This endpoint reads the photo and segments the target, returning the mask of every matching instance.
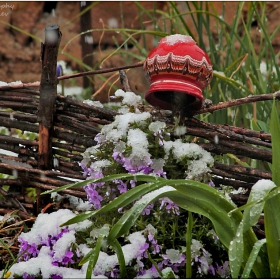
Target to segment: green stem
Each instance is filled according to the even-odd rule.
[[[186,278],[192,278],[191,257],[191,243],[192,237],[193,219],[192,212],[188,211],[188,220],[186,238]]]

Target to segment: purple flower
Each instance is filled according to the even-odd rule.
[[[96,135],[94,139],[98,144],[102,144],[100,143],[105,142],[107,141],[103,139],[105,137],[100,133],[96,134]]]
[[[154,278],[158,278],[159,276],[159,274],[157,270],[153,264],[152,267],[150,269],[146,270],[142,270],[136,275],[139,276],[145,276],[146,273],[147,275],[148,273],[149,277]]]
[[[63,277],[59,275],[55,274],[53,274],[53,276],[52,274],[50,278],[53,279],[63,279]]]
[[[56,72],[56,76],[59,77],[63,74],[62,66],[61,65],[57,65]]]
[[[181,254],[178,250],[172,249],[168,249],[170,250],[166,250],[166,253],[168,254],[162,254],[163,259],[162,264],[163,265],[170,267],[171,267],[174,272],[177,273],[179,272],[178,267],[185,266],[186,260],[186,258],[184,254]]]
[[[208,183],[209,186],[214,187],[215,187],[215,185],[211,179]]]
[[[29,273],[24,272],[22,276],[23,279],[35,279],[35,276],[31,275],[27,274]]]
[[[42,240],[41,243],[43,246],[47,246],[52,248],[52,247],[57,241],[59,239],[63,236],[64,233],[69,232],[69,229],[67,227],[63,227],[65,228],[62,228],[60,232],[56,235],[48,235],[48,238],[46,240]]]
[[[35,258],[38,254],[39,252],[38,247],[35,243],[29,244],[26,240],[22,239],[20,239],[19,242],[21,243],[20,246],[19,254],[23,253],[22,257],[18,260],[20,261],[22,258],[26,261],[33,257]]]
[[[140,170],[138,171],[141,171],[145,174],[149,174],[153,171],[151,167],[147,166],[144,166],[139,168]]]
[[[179,209],[179,207],[173,202],[168,198],[167,197],[163,197],[165,198],[161,199],[161,202],[160,209],[162,209],[164,205],[168,213],[170,213],[170,211],[174,212],[172,213],[178,215],[180,214]]]
[[[52,261],[52,265],[58,267],[59,267],[59,263],[58,260],[54,260],[56,261]]]
[[[229,263],[228,261],[225,261],[222,266],[218,266],[217,262],[216,264],[217,268],[216,267],[216,272],[220,277],[224,278],[228,278],[230,276],[230,272]]]
[[[117,279],[119,276],[120,272],[118,268],[115,267],[111,269],[111,271],[105,273],[105,276],[109,278],[109,277],[115,279]]]
[[[213,275],[215,276],[215,267],[214,269],[213,265],[210,265],[208,269],[208,272]]]
[[[162,247],[163,246],[161,246],[157,244],[157,240],[155,239],[153,234],[150,231],[148,234],[148,239],[151,243],[151,248],[153,249],[152,253],[155,254],[159,253]]]
[[[145,257],[143,258],[148,258],[147,249],[149,248],[149,244],[147,243],[144,244],[144,245],[139,248],[139,252],[138,253],[137,258],[141,258]]]
[[[112,156],[114,160],[118,162],[118,163],[122,163],[123,155],[119,152],[115,152],[117,151],[113,152]]]
[[[39,251],[36,244],[34,243],[32,243],[29,248],[28,251],[28,253],[34,257],[36,257],[38,255]]]
[[[127,192],[127,184],[125,183],[121,180],[114,180],[113,182],[117,184],[118,184],[117,187],[119,189],[120,193],[124,193]]]
[[[131,188],[134,188],[136,185],[136,181],[134,180],[130,180],[130,184]]]
[[[89,204],[93,204],[96,210],[101,208],[101,203],[100,203],[103,199],[98,193],[95,189],[95,184],[90,184],[84,187],[85,192],[86,190],[88,201],[89,199]]]
[[[153,202],[152,204],[147,205],[147,207],[142,211],[142,215],[150,215],[150,213],[154,206]]]
[[[160,176],[164,178],[168,178],[166,176],[166,171],[165,173],[162,169],[160,170],[154,170],[153,173],[154,174],[158,176]]]
[[[63,256],[62,264],[64,265],[68,265],[69,263],[73,264],[74,262],[72,258],[74,255],[74,253],[70,251],[67,251],[64,257]]]

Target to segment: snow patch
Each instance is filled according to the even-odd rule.
[[[115,96],[118,97],[123,97],[122,104],[130,106],[134,106],[135,107],[140,104],[142,103],[141,98],[141,96],[134,94],[136,93],[130,92],[124,92],[123,90],[119,89],[115,92]]]
[[[151,114],[149,112],[145,112],[140,114],[132,113],[128,113],[124,115],[118,115],[115,117],[115,121],[110,124],[103,126],[103,127],[100,133],[105,135],[106,140],[113,141],[117,141],[122,138],[125,137],[128,131],[129,125],[135,123],[140,123],[140,124],[150,118],[151,118]]]
[[[163,141],[166,156],[164,157],[168,158],[171,152],[175,159],[179,161],[184,160],[182,159],[187,159],[188,161],[187,179],[192,179],[200,175],[211,171],[209,166],[213,166],[214,160],[211,154],[198,145],[194,143],[183,143],[180,138],[175,141]]]
[[[261,179],[253,185],[251,194],[252,196],[252,201],[254,200],[258,200],[262,198],[271,190],[276,187],[275,183],[273,181],[266,179]]]
[[[61,209],[50,214],[46,213],[39,214],[32,228],[29,232],[20,234],[19,239],[22,238],[30,244],[34,243],[37,245],[41,244],[42,240],[47,240],[50,235],[58,235],[61,230],[60,225],[64,223],[72,218],[76,216],[73,212],[68,209]],[[68,226],[69,230],[74,229],[78,230],[86,228],[91,226],[91,222],[86,220],[80,223],[75,224]]]
[[[175,35],[171,35],[164,38],[160,41],[162,43],[166,43],[168,45],[174,45],[178,43],[195,43],[195,42],[191,36],[187,35],[177,34],[173,34]]]
[[[98,107],[103,108],[103,104],[99,101],[85,100],[84,99],[83,103],[88,105]]]
[[[150,127],[148,127],[151,132],[158,133],[158,132],[166,127],[166,123],[164,122],[158,121],[154,121],[156,122],[152,122],[149,126]]]
[[[131,129],[128,131],[127,138],[127,144],[132,147],[132,151],[129,157],[132,163],[133,161],[133,166],[138,166],[143,165],[143,163],[149,164],[151,163],[151,159],[150,158],[151,154],[148,151],[148,147],[149,143],[148,142],[146,133],[137,128],[138,129]]]

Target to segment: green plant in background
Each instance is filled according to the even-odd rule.
[[[17,255],[14,250],[17,239],[18,233],[16,231],[22,229],[25,225],[26,220],[22,221],[18,215],[17,216],[17,211],[13,211],[13,212],[5,214],[0,221],[0,236],[4,238],[0,238],[0,263],[6,265],[2,271],[3,273],[1,278],[8,278],[12,274],[9,271],[12,266],[20,260],[21,254]],[[7,260],[5,264],[4,262],[5,258]],[[10,258],[5,255],[9,254]]]

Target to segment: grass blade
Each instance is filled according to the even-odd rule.
[[[279,215],[280,209],[280,193],[267,200],[264,207],[265,224],[265,228],[267,244],[267,250],[270,266],[270,273],[272,278],[279,278],[279,268],[278,268],[280,260],[280,242],[279,238],[280,234],[280,219]],[[271,115],[271,127],[272,149],[272,178],[274,183],[278,186],[280,186],[280,173],[279,169],[280,159],[280,149],[279,145],[280,137],[280,127],[278,114],[276,105],[276,101],[274,99],[273,103]]]
[[[89,264],[87,269],[86,276],[87,279],[91,279],[92,273],[95,266],[97,262],[101,248],[102,243],[105,237],[105,236],[100,234],[98,237],[95,247],[79,262],[79,265],[82,265],[89,261]]]
[[[149,204],[166,193],[167,192],[173,189],[174,188],[168,187],[165,188],[166,182],[162,182],[164,183],[157,183],[152,187],[157,188],[157,189],[145,195],[138,201],[133,205],[133,207],[126,212],[113,227],[110,232],[108,236],[108,241],[110,242],[116,238],[120,237],[121,235],[126,233],[135,222],[139,216],[143,211],[146,207]]]
[[[191,245],[192,235],[193,223],[193,219],[192,212],[189,211],[188,214],[188,220],[186,238],[186,278],[192,278],[191,257]]]
[[[243,271],[242,277],[240,278],[245,279],[249,278],[253,265],[255,262],[257,258],[259,252],[262,246],[266,243],[266,239],[261,239],[263,240],[258,240],[255,244],[252,250],[247,262]]]
[[[49,190],[41,193],[41,195],[56,192],[62,191],[62,190],[70,188],[74,188],[83,187],[91,183],[102,182],[108,182],[120,179],[130,180],[134,180],[137,178],[138,181],[155,182],[161,180],[162,180],[162,178],[155,176],[149,176],[140,174],[136,175],[135,175],[124,173],[120,174],[117,174],[106,176],[102,178],[96,179],[90,179],[79,182],[74,183],[65,185],[52,190]]]
[[[270,127],[272,146],[272,179],[274,183],[278,186],[280,186],[280,155],[280,144],[279,146],[280,140],[280,129],[279,116],[277,110],[278,101],[274,100],[273,99],[273,103],[271,115],[271,129]]]
[[[116,239],[112,241],[111,244],[114,248],[117,254],[118,259],[120,267],[120,274],[119,278],[123,279],[127,279],[127,273],[126,268],[124,255],[121,247],[118,241]]]

